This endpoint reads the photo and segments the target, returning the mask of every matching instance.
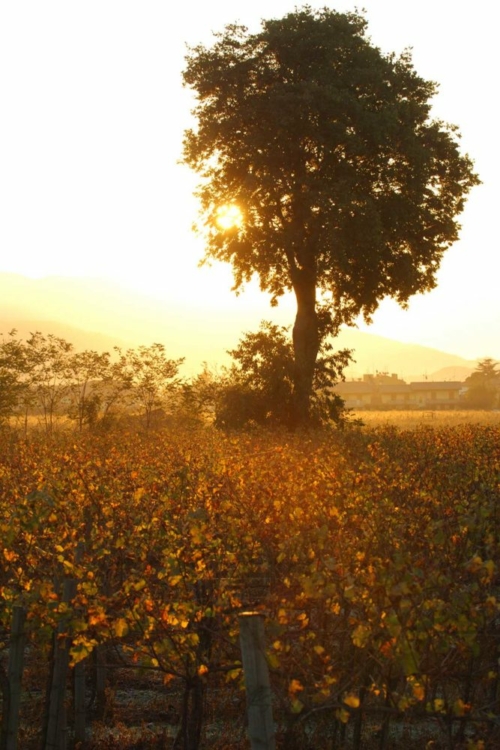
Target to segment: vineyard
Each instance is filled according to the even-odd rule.
[[[14,700],[12,656],[21,642],[24,665],[20,672],[19,748],[75,747],[101,750],[115,748],[249,748],[239,637],[239,615],[248,610],[263,616],[277,748],[328,750],[336,748],[447,748],[475,750],[500,747],[500,578],[498,569],[500,536],[500,427],[488,425],[424,426],[411,430],[382,426],[306,435],[259,431],[226,436],[211,428],[125,434],[57,434],[21,439],[6,431],[0,438],[0,681],[2,700],[2,748],[14,747],[7,727]]]

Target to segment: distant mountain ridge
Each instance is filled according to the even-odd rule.
[[[72,344],[77,351],[90,350],[95,350],[99,352],[107,351],[111,352],[114,347],[127,348],[134,345],[122,339],[97,332],[84,330],[74,326],[66,324],[60,321],[25,319],[21,317],[4,317],[1,302],[0,304],[0,334],[6,336],[15,328],[17,338],[26,339],[33,333],[38,332],[45,334],[51,334],[64,339]]]
[[[200,371],[203,362],[213,365],[228,364],[227,350],[235,347],[244,332],[256,330],[263,318],[284,325],[293,324],[293,319],[284,319],[284,312],[274,308],[249,310],[248,306],[238,306],[238,298],[229,299],[227,311],[221,307],[211,311],[147,297],[101,279],[82,279],[55,277],[34,280],[18,275],[0,273],[0,330],[5,336],[11,328],[17,328],[22,339],[36,330],[64,337],[78,349],[112,350],[113,346],[129,347],[156,342],[163,343],[172,358],[186,357],[185,373],[192,374]],[[431,348],[392,340],[352,328],[342,330],[335,344],[335,348],[352,348],[355,361],[346,372],[348,377],[359,377],[365,373],[387,372],[396,374],[406,380],[463,380],[476,366],[477,362]]]
[[[353,348],[354,362],[347,371],[348,377],[359,377],[365,373],[374,374],[378,371],[397,375],[407,381],[438,380],[464,380],[475,368],[477,363],[473,360],[468,360],[459,356],[425,346],[396,341],[354,329],[343,329],[337,340],[339,347]]]

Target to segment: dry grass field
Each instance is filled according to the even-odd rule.
[[[470,410],[394,410],[369,410],[353,409],[352,413],[355,418],[359,418],[368,427],[391,425],[401,429],[411,429],[424,426],[441,427],[453,427],[468,424],[474,424],[496,426],[500,426],[500,410],[494,411]]]

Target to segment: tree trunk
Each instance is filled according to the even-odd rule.
[[[316,361],[320,345],[316,307],[316,291],[315,274],[305,269],[296,269],[292,278],[293,286],[297,302],[297,311],[293,331],[293,341],[295,365],[294,382],[294,411],[293,420],[294,426],[301,426],[309,422],[309,411]]]

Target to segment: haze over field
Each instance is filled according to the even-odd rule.
[[[235,347],[242,333],[257,328],[253,309],[235,299],[230,316],[221,304],[217,313],[208,320],[202,307],[180,302],[172,304],[123,290],[118,285],[100,281],[54,277],[36,280],[9,274],[0,274],[0,332],[6,333],[15,326],[21,338],[36,330],[61,336],[80,349],[112,350],[115,345],[123,348],[158,342],[165,344],[168,355],[173,358],[186,357],[183,373],[190,376],[200,371],[204,361],[214,367],[229,363],[227,350]],[[356,361],[345,373],[351,378],[378,371],[393,372],[407,379],[424,379],[463,380],[474,368],[476,363],[451,353],[417,345],[407,344],[354,329],[345,329],[338,338],[337,348],[353,348]],[[269,308],[267,318],[282,325],[290,324],[290,310]]]
[[[158,338],[194,362],[219,360],[245,330],[256,330],[262,318],[292,324],[295,305],[288,299],[274,311],[255,285],[238,298],[231,294],[231,271],[228,267],[197,268],[204,247],[190,230],[198,208],[192,194],[196,179],[180,163],[183,130],[191,124],[192,97],[180,84],[186,44],[210,43],[212,31],[238,20],[256,31],[260,18],[280,17],[294,8],[288,0],[225,1],[171,6],[157,0],[142,4],[113,0],[75,4],[55,0],[51,3],[27,2],[0,4],[0,91],[3,113],[0,123],[0,271],[43,280],[31,286],[12,277],[0,294],[0,318],[63,321],[122,340],[142,343]],[[499,158],[493,91],[496,85],[496,30],[487,0],[479,0],[471,7],[446,0],[365,0],[371,40],[386,52],[412,47],[416,72],[441,84],[434,105],[434,115],[459,126],[464,151],[472,156],[484,185],[473,189],[462,218],[461,240],[446,253],[434,292],[414,299],[405,313],[390,301],[383,303],[370,329],[361,323],[361,329],[384,337],[440,349],[470,360],[482,357],[500,358],[500,309],[497,290],[500,267],[496,221]],[[417,369],[407,351],[400,362],[379,351],[366,355],[358,350],[358,369],[385,369],[419,375],[436,370],[423,356]],[[354,10],[357,3],[341,0],[326,5],[339,11]],[[58,294],[52,294],[53,277],[59,277]],[[360,342],[361,332],[351,333]]]

